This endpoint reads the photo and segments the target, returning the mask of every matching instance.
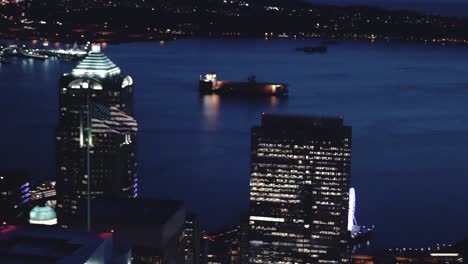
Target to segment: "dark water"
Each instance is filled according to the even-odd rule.
[[[308,55],[294,52],[294,48],[319,43],[313,40],[182,40],[161,45],[157,43],[137,43],[107,46],[105,53],[136,81],[135,96],[136,116],[141,129],[139,136],[139,172],[143,195],[185,200],[188,207],[199,214],[205,227],[210,230],[237,222],[240,211],[247,208],[249,192],[249,162],[250,128],[260,123],[260,113],[267,112],[330,115],[343,115],[346,123],[353,126],[352,184],[357,190],[357,219],[360,224],[376,224],[376,242],[378,246],[423,246],[435,242],[452,242],[468,236],[468,48],[456,46],[434,46],[418,44],[346,42],[330,47],[329,53]],[[60,74],[70,70],[74,65],[51,59],[44,62],[21,59],[10,65],[0,65],[0,99],[2,142],[0,150],[1,167],[29,169],[38,180],[54,177],[53,132],[57,118],[57,82]],[[198,75],[215,70],[222,79],[239,80],[254,72],[259,80],[288,82],[290,86],[290,97],[286,100],[271,98],[256,100],[231,99],[214,96],[199,97],[197,90]]]

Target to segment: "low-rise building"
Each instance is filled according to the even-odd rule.
[[[49,227],[27,226],[0,225],[0,263],[5,264],[48,264],[52,263],[61,264],[81,264],[85,263],[102,264],[127,264],[131,263],[131,248],[129,243],[115,238],[112,233],[95,233],[79,232],[66,229],[53,228]]]
[[[128,241],[132,244],[133,263],[152,264],[180,264],[184,263],[184,231],[186,216],[186,210],[182,201],[166,200],[161,200],[145,198],[128,199],[126,198],[100,198],[92,201],[91,209],[92,227],[93,230],[113,232],[118,237]]]

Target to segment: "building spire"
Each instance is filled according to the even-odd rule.
[[[93,45],[92,43],[91,52],[96,53],[101,53],[101,47],[99,43],[94,43]]]

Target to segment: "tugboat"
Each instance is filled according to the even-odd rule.
[[[308,47],[296,48],[296,51],[301,51],[307,53],[323,53],[327,52],[328,48],[327,46],[318,46],[314,47]]]
[[[276,83],[256,82],[256,76],[254,75],[249,76],[247,82],[235,82],[231,81],[217,80],[217,73],[210,73],[200,76],[199,85],[199,90],[201,94],[210,94],[229,95],[252,96],[287,96],[288,92],[287,85],[283,83]]]

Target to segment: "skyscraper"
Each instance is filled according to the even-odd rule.
[[[200,264],[200,225],[198,217],[192,213],[187,213],[185,221],[184,234],[184,264]]]
[[[92,198],[99,197],[137,197],[138,189],[136,153],[136,137],[137,125],[133,117],[133,81],[131,77],[121,75],[121,70],[101,52],[99,46],[93,46],[92,50],[85,59],[74,68],[71,73],[63,75],[60,80],[59,91],[59,120],[56,133],[57,190],[58,202],[59,224],[84,226],[86,211],[86,200],[88,193],[88,179],[91,179],[89,188]],[[89,156],[90,177],[88,177],[87,148],[89,144]]]
[[[249,228],[249,263],[348,263],[350,259],[348,246],[349,236],[347,229],[348,195],[350,176],[351,150],[351,127],[343,125],[343,118],[330,118],[299,116],[264,115],[262,117],[262,126],[252,128]]]

